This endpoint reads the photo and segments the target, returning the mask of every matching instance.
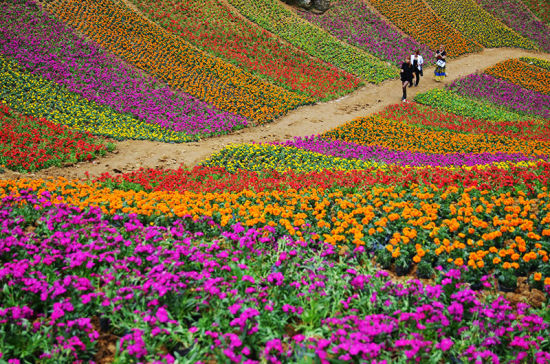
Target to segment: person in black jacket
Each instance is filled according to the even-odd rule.
[[[410,57],[407,57],[403,63],[402,64],[400,73],[401,77],[403,95],[402,96],[402,101],[406,101],[407,97],[407,87],[412,84],[413,76],[413,67],[411,63]]]

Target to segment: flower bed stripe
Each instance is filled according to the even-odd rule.
[[[367,53],[340,41],[321,29],[308,23],[286,8],[279,1],[265,0],[252,1],[238,0],[229,0],[230,4],[237,8],[239,12],[263,28],[273,33],[306,52],[325,61],[360,77],[369,82],[378,83],[398,76],[398,71],[395,66],[391,66]]]
[[[471,38],[465,37],[445,21],[435,14],[432,9],[428,7],[424,1],[394,0],[395,1],[377,0],[369,1],[387,18],[394,24],[403,31],[419,42],[427,45],[432,49],[436,49],[442,44],[446,45],[446,49],[449,56],[458,56],[463,54],[477,52],[483,49],[481,45]]]
[[[143,70],[174,87],[186,92],[203,101],[213,104],[221,110],[237,114],[258,122],[270,121],[299,105],[310,103],[312,99],[298,95],[259,79],[240,69],[196,49],[182,39],[144,19],[131,10],[107,0],[56,0],[47,4],[47,8],[59,19],[82,32],[88,37],[132,65]]]
[[[510,59],[492,66],[483,72],[508,81],[526,88],[546,95],[550,95],[550,71],[543,68],[528,64],[516,59]]]

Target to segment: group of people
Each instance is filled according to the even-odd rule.
[[[421,76],[423,76],[423,67],[424,61],[418,50],[414,54],[406,58],[402,64],[400,74],[401,74],[402,90],[403,92],[402,101],[407,101],[407,87],[418,86]],[[435,55],[436,62],[435,79],[437,82],[441,82],[446,76],[445,70],[446,64],[446,52],[444,46],[441,44]]]

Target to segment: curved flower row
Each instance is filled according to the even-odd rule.
[[[515,47],[531,49],[537,49],[537,46],[531,41],[523,37],[505,25],[493,16],[488,13],[474,0],[425,0],[432,9],[446,21],[466,37],[473,39],[486,47]]]
[[[539,67],[550,71],[550,61],[532,57],[523,57],[519,58],[519,60],[526,63],[533,64]]]
[[[459,95],[446,89],[432,89],[424,93],[418,94],[414,97],[414,101],[426,105],[455,114],[482,120],[517,122],[532,119],[530,116],[520,114],[516,112],[505,110],[489,102],[481,100],[476,100]]]
[[[15,60],[24,68],[43,78],[57,83],[93,102],[110,107],[118,112],[130,114],[142,121],[192,135],[219,134],[247,125],[247,120],[232,114],[223,112],[184,93],[177,92],[149,77],[142,76],[141,73],[77,35],[70,29],[29,2],[18,0],[4,4],[0,10],[0,54]]]
[[[340,41],[321,29],[308,23],[286,8],[279,1],[263,0],[254,1],[236,0],[229,0],[230,4],[237,8],[239,12],[263,28],[273,33],[306,52],[325,61],[360,77],[369,82],[378,83],[391,78],[395,78],[399,75],[397,68],[386,63],[365,52]]]
[[[489,101],[492,103],[522,114],[535,116],[550,119],[550,95],[545,95],[522,87],[510,82],[495,77],[489,74],[472,74],[454,81],[448,86],[450,90],[460,95],[477,99]]]
[[[521,121],[507,121],[503,122],[497,121],[474,119],[442,111],[441,110],[416,103],[402,103],[389,106],[379,113],[382,117],[410,124],[435,130],[448,130],[462,133],[487,134],[497,135],[520,139],[550,141],[550,125],[537,119]]]
[[[285,172],[289,170],[300,172],[311,172],[309,171],[328,169],[338,171],[364,169],[378,164],[372,162],[368,162],[360,160],[354,160],[329,156],[319,153],[307,151],[302,149],[278,145],[260,144],[243,144],[239,145],[231,145],[212,155],[200,164],[207,167],[216,166],[221,166],[231,173],[241,169],[252,171],[273,170],[279,172]]]
[[[523,36],[535,42],[543,51],[550,52],[550,27],[536,18],[533,14],[521,0],[508,0],[504,1],[492,0],[476,0],[483,9],[497,18],[503,23]]]
[[[550,24],[550,1],[546,0],[522,0],[530,9],[537,17],[547,24]]]
[[[427,361],[436,357],[446,361],[488,358],[493,361],[550,361],[548,349],[540,344],[550,332],[545,308],[533,309],[521,302],[515,306],[501,297],[480,297],[464,281],[465,270],[452,269],[430,286],[415,279],[405,285],[391,281],[387,272],[374,272],[361,251],[348,252],[307,240],[276,239],[271,230],[245,228],[237,224],[223,229],[208,219],[178,219],[168,227],[161,224],[146,225],[136,216],[118,213],[108,217],[95,208],[83,209],[63,204],[51,205],[48,193],[44,199],[27,194],[19,198],[5,198],[0,205],[2,220],[0,235],[3,257],[10,257],[0,269],[0,280],[5,298],[0,304],[0,331],[4,333],[0,346],[3,360],[13,363],[23,361],[63,362],[76,360],[95,361],[98,350],[121,362],[175,362],[224,361],[254,363],[296,362],[307,359],[336,357],[340,360],[408,362],[413,358]],[[194,232],[201,224],[208,237]],[[482,277],[486,287],[492,287],[486,277]]]
[[[358,87],[360,80],[350,74],[325,63],[319,59],[310,56],[301,50],[282,41],[253,23],[244,20],[226,4],[215,0],[203,1],[196,0],[176,3],[166,0],[154,2],[143,0],[134,0],[135,4],[149,17],[173,33],[184,38],[188,42],[202,49],[289,90],[319,99],[329,99],[336,98]]]
[[[255,77],[240,69],[193,47],[182,39],[141,17],[129,9],[108,0],[57,0],[47,3],[47,9],[53,12],[57,18],[75,28],[100,45],[134,66],[203,101],[211,103],[221,110],[237,114],[258,122],[269,121],[299,105],[309,103],[312,99],[296,94]]]
[[[107,136],[118,140],[127,139],[138,139],[155,140],[167,142],[184,142],[197,139],[182,132],[173,131],[156,124],[148,124],[127,114],[117,113],[109,107],[85,99],[54,82],[46,80],[34,74],[25,72],[14,62],[6,59],[0,55],[0,97],[13,109],[21,113],[39,118],[45,118],[55,123],[68,126],[72,129],[93,134]]]
[[[470,53],[479,51],[483,48],[480,44],[470,38],[465,37],[434,13],[423,1],[397,0],[393,1],[377,0],[369,1],[390,21],[403,31],[419,42],[427,45],[432,49],[436,49],[442,44],[446,45],[446,50],[450,56],[458,56],[466,53]]]
[[[465,134],[442,130],[421,129],[405,122],[386,119],[378,115],[355,119],[341,126],[322,134],[323,137],[363,145],[377,146],[400,151],[436,154],[469,154],[492,153],[522,154],[528,156],[550,155],[550,142],[515,139],[499,135]]]
[[[362,191],[348,192],[338,188],[327,190],[306,187],[300,191],[293,190],[256,192],[249,190],[234,193],[224,192],[207,193],[160,191],[154,192],[110,190],[98,186],[60,180],[47,181],[22,179],[0,181],[0,193],[20,195],[22,189],[30,188],[51,193],[50,200],[56,203],[67,202],[80,207],[99,206],[105,214],[137,213],[146,221],[159,221],[188,216],[199,222],[201,216],[210,216],[224,227],[237,223],[251,227],[272,226],[278,236],[288,234],[299,237],[307,235],[338,246],[349,245],[362,247],[376,255],[378,263],[388,268],[393,264],[409,269],[422,261],[434,266],[440,265],[449,268],[467,265],[472,269],[467,278],[474,282],[484,274],[491,273],[518,276],[528,276],[534,272],[540,272],[543,279],[550,278],[548,261],[550,248],[550,197],[547,186],[535,185],[532,193],[518,188],[508,188],[493,190],[447,186],[443,187],[411,185],[407,190],[397,186],[371,186]]]
[[[516,59],[510,59],[490,67],[484,71],[486,73],[521,86],[528,89],[548,95],[550,95],[550,71],[535,65],[531,65]]]
[[[39,119],[27,116],[17,115],[4,104],[0,104],[0,164],[11,170],[22,171],[34,171],[52,166],[59,166],[65,163],[75,163],[79,161],[90,160],[105,154],[107,150],[113,148],[110,144],[104,145],[104,141],[94,137],[88,133],[75,132],[62,125],[57,125],[44,119]]]
[[[460,152],[444,154],[414,152],[407,150],[396,150],[376,145],[365,145],[339,140],[333,140],[315,136],[310,137],[296,138],[294,140],[283,143],[284,146],[302,149],[326,155],[349,159],[357,159],[367,161],[375,161],[379,163],[393,164],[397,164],[409,166],[441,166],[446,167],[469,166],[496,164],[504,162],[516,162],[537,160],[542,159],[547,160],[548,156],[543,155],[533,156],[527,156],[521,153],[510,154],[498,152],[469,153],[465,152]]]
[[[405,36],[397,29],[383,20],[380,16],[372,11],[363,0],[338,0],[331,2],[331,10],[321,14],[316,14],[312,12],[297,12],[303,18],[321,27],[339,39],[365,50],[381,59],[389,61],[400,66],[404,59],[418,50],[425,56],[432,53],[428,46],[418,43],[414,39]],[[430,64],[430,59],[425,59],[426,66]]]

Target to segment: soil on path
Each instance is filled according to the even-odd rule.
[[[86,171],[91,176],[97,176],[107,172],[113,174],[127,172],[141,168],[177,168],[181,165],[192,167],[229,144],[282,141],[301,136],[307,136],[324,132],[355,118],[363,117],[382,110],[387,106],[401,101],[401,84],[399,80],[390,80],[378,85],[369,84],[340,99],[318,104],[299,107],[271,123],[241,130],[231,134],[202,140],[198,142],[175,144],[147,141],[136,141],[132,140],[115,142],[117,151],[96,161],[78,164],[62,168],[53,167],[33,174],[22,174],[7,171],[0,178],[16,178],[22,175],[37,178],[52,176],[73,179],[86,178]],[[444,82],[435,82],[433,76],[433,68],[426,69],[418,87],[408,88],[408,99],[412,100],[417,93],[424,92],[434,88],[441,88],[456,79],[484,69],[507,59],[529,56],[550,60],[550,55],[518,49],[497,48],[499,49],[486,49],[481,52],[449,60],[447,67],[448,76]]]

